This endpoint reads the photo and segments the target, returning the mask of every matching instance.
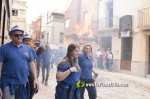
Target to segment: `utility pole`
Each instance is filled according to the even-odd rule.
[[[47,33],[47,43],[49,43],[48,40],[49,42],[48,38],[49,40],[49,33]]]

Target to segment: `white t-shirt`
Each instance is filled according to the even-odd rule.
[[[99,50],[98,52],[96,52],[97,57],[100,57],[101,53]]]
[[[113,55],[111,54],[109,54],[108,57],[108,59],[113,59]]]

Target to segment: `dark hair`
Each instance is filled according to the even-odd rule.
[[[39,47],[37,50],[36,54],[38,55],[42,54],[45,50],[44,47]]]
[[[71,53],[77,48],[78,48],[80,47],[76,44],[70,44],[68,47],[66,56],[63,58],[63,60],[57,65],[59,66],[63,64],[66,64],[69,60],[70,62],[72,67],[74,64],[74,60],[71,59]],[[76,58],[75,60],[77,64],[75,65],[78,65],[78,60]]]

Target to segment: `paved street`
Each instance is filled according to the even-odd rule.
[[[150,99],[150,79],[144,78],[139,77],[126,74],[124,74],[113,72],[106,72],[101,70],[97,70],[99,74],[99,76],[97,80],[98,84],[102,86],[97,87],[98,98],[96,99]],[[54,99],[55,90],[56,82],[55,75],[56,77],[56,69],[51,69],[51,73],[49,79],[49,84],[50,85],[46,86],[43,84],[41,84],[41,73],[40,76],[39,81],[40,85],[40,89],[38,93],[34,96],[34,99]],[[121,85],[121,83],[123,87],[117,87],[115,84]],[[88,99],[88,96],[86,91],[85,96],[86,98],[84,99]],[[112,85],[112,86],[110,85],[111,83]]]

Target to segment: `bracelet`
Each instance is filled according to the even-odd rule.
[[[72,72],[69,67],[70,74]]]

